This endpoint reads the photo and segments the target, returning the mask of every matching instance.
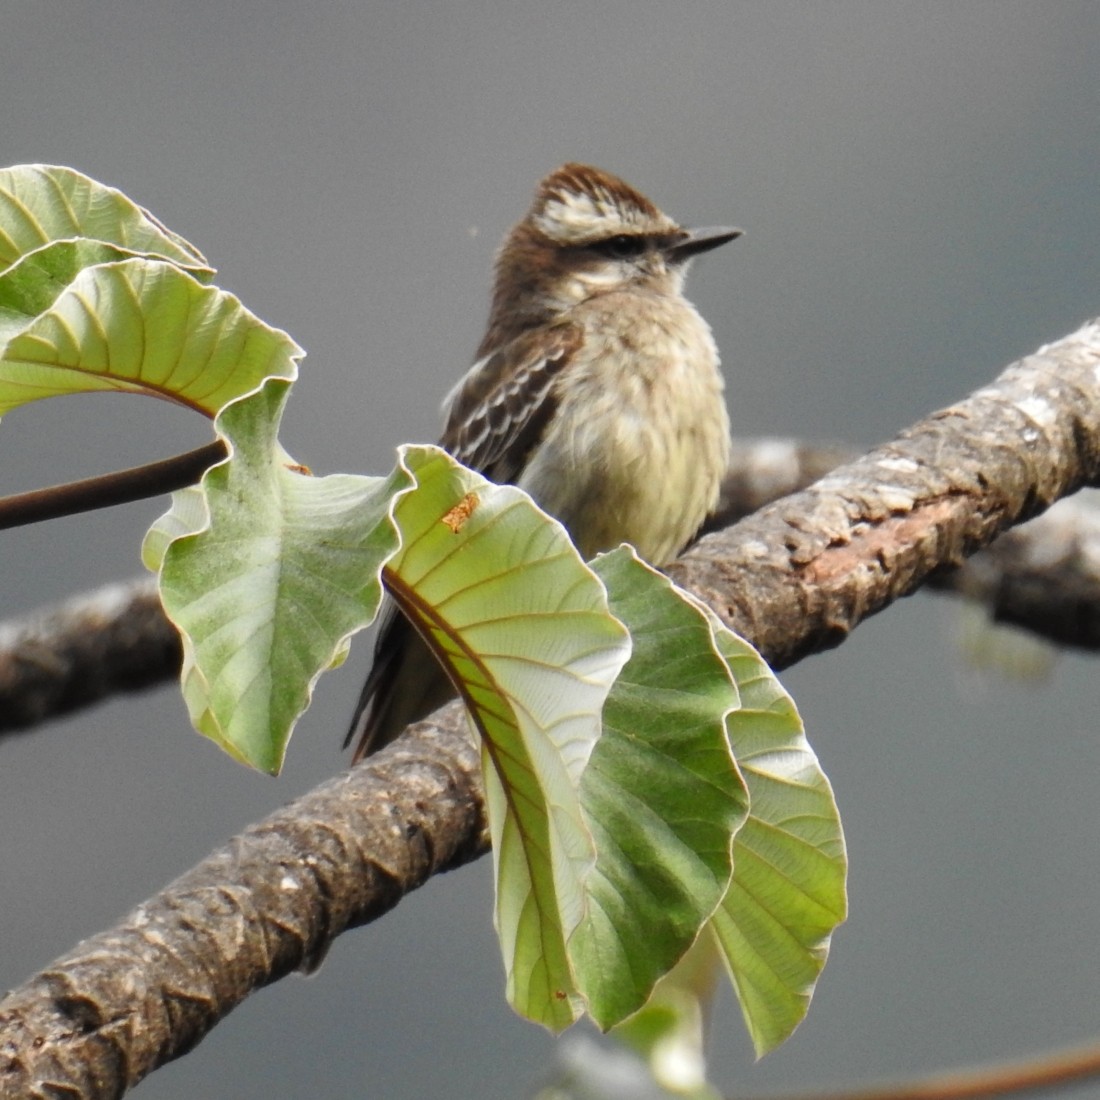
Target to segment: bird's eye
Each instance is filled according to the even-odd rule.
[[[616,235],[596,243],[593,247],[602,254],[614,259],[628,259],[637,257],[645,250],[646,242],[643,237],[626,235]]]

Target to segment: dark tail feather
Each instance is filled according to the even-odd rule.
[[[391,601],[384,611],[375,646],[374,662],[360,696],[344,745],[356,742],[352,763],[356,763],[390,743],[411,723],[425,717],[456,694],[446,674],[420,635]]]

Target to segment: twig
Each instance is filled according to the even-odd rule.
[[[217,441],[192,451],[152,463],[86,479],[0,498],[0,530],[58,518],[165,494],[195,483],[207,468],[223,460],[227,453],[223,442]]]

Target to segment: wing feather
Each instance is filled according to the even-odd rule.
[[[445,425],[440,445],[460,461],[498,482],[515,482],[557,407],[554,383],[573,360],[582,340],[580,328],[566,324],[515,340],[475,363],[443,403]],[[356,740],[353,763],[386,745],[410,723],[426,716],[455,693],[449,679],[411,623],[387,600],[376,639],[373,665],[359,699],[344,745]]]
[[[537,444],[556,408],[555,382],[573,360],[582,340],[580,328],[568,324],[540,330],[531,337],[520,337],[476,363],[444,402],[445,427],[440,443],[455,458],[498,482],[507,483],[517,480],[533,447]]]

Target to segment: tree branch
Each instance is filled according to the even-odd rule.
[[[26,621],[0,625],[0,732],[16,731],[91,704],[117,692],[139,690],[162,682],[179,673],[181,650],[180,637],[163,612],[153,576],[109,586],[72,599]]]
[[[465,737],[457,706],[417,725],[389,749],[258,824],[130,915],[120,927],[92,938],[0,1001],[0,1084],[30,1098],[66,1090],[87,1097],[115,1096],[163,1062],[185,1052],[246,994],[296,968],[317,965],[335,934],[380,915],[431,874],[469,860],[486,849],[477,753]],[[699,542],[669,571],[754,642],[770,662],[784,664],[841,641],[863,619],[1065,494],[1096,481],[1100,464],[1100,325],[1093,324],[1009,368],[998,381],[803,491]]]
[[[1100,511],[1091,493],[1057,502],[1046,514],[1003,535],[992,547],[971,559],[958,574],[944,578],[954,590],[985,607],[991,619],[1025,628],[1059,645],[1095,650],[1100,648]]]
[[[49,520],[162,495],[195,483],[207,468],[227,458],[227,449],[220,440],[189,452],[144,465],[86,479],[0,498],[0,530]]]
[[[293,971],[318,967],[334,938],[346,929],[377,918],[431,876],[470,861],[488,850],[478,752],[466,732],[463,713],[456,703],[355,769],[332,779],[252,827],[130,913],[118,926],[88,939],[0,1001],[0,1096],[43,1099],[63,1095],[95,1100],[120,1096],[155,1068],[189,1051],[219,1020],[255,990]]]
[[[0,735],[17,732],[120,692],[143,690],[179,675],[179,637],[162,613],[154,578],[140,578],[83,594],[25,620],[0,625]],[[1077,499],[1061,501],[1046,514],[1008,532],[956,569],[943,568],[926,577],[927,586],[956,593],[983,605],[992,620],[1010,623],[1062,646],[1094,650],[1100,648],[1100,510]],[[710,523],[712,531],[807,485],[833,468],[842,448],[768,440],[739,445],[723,495],[723,504]]]
[[[1035,516],[1061,497],[1096,482],[1100,469],[1100,322],[1091,322],[1075,333],[1010,366],[994,383],[910,428],[893,441],[834,471],[807,489],[777,501],[730,528],[706,536],[668,569],[670,577],[702,598],[737,631],[752,641],[773,667],[782,668],[807,655],[839,644],[860,621],[922,585],[931,576],[955,567],[1010,526]]]
[[[1100,1074],[1100,1045],[1089,1044],[1049,1053],[1040,1057],[997,1065],[971,1068],[855,1089],[769,1096],[765,1100],[981,1100],[1038,1091],[1048,1091],[1082,1083]]]

